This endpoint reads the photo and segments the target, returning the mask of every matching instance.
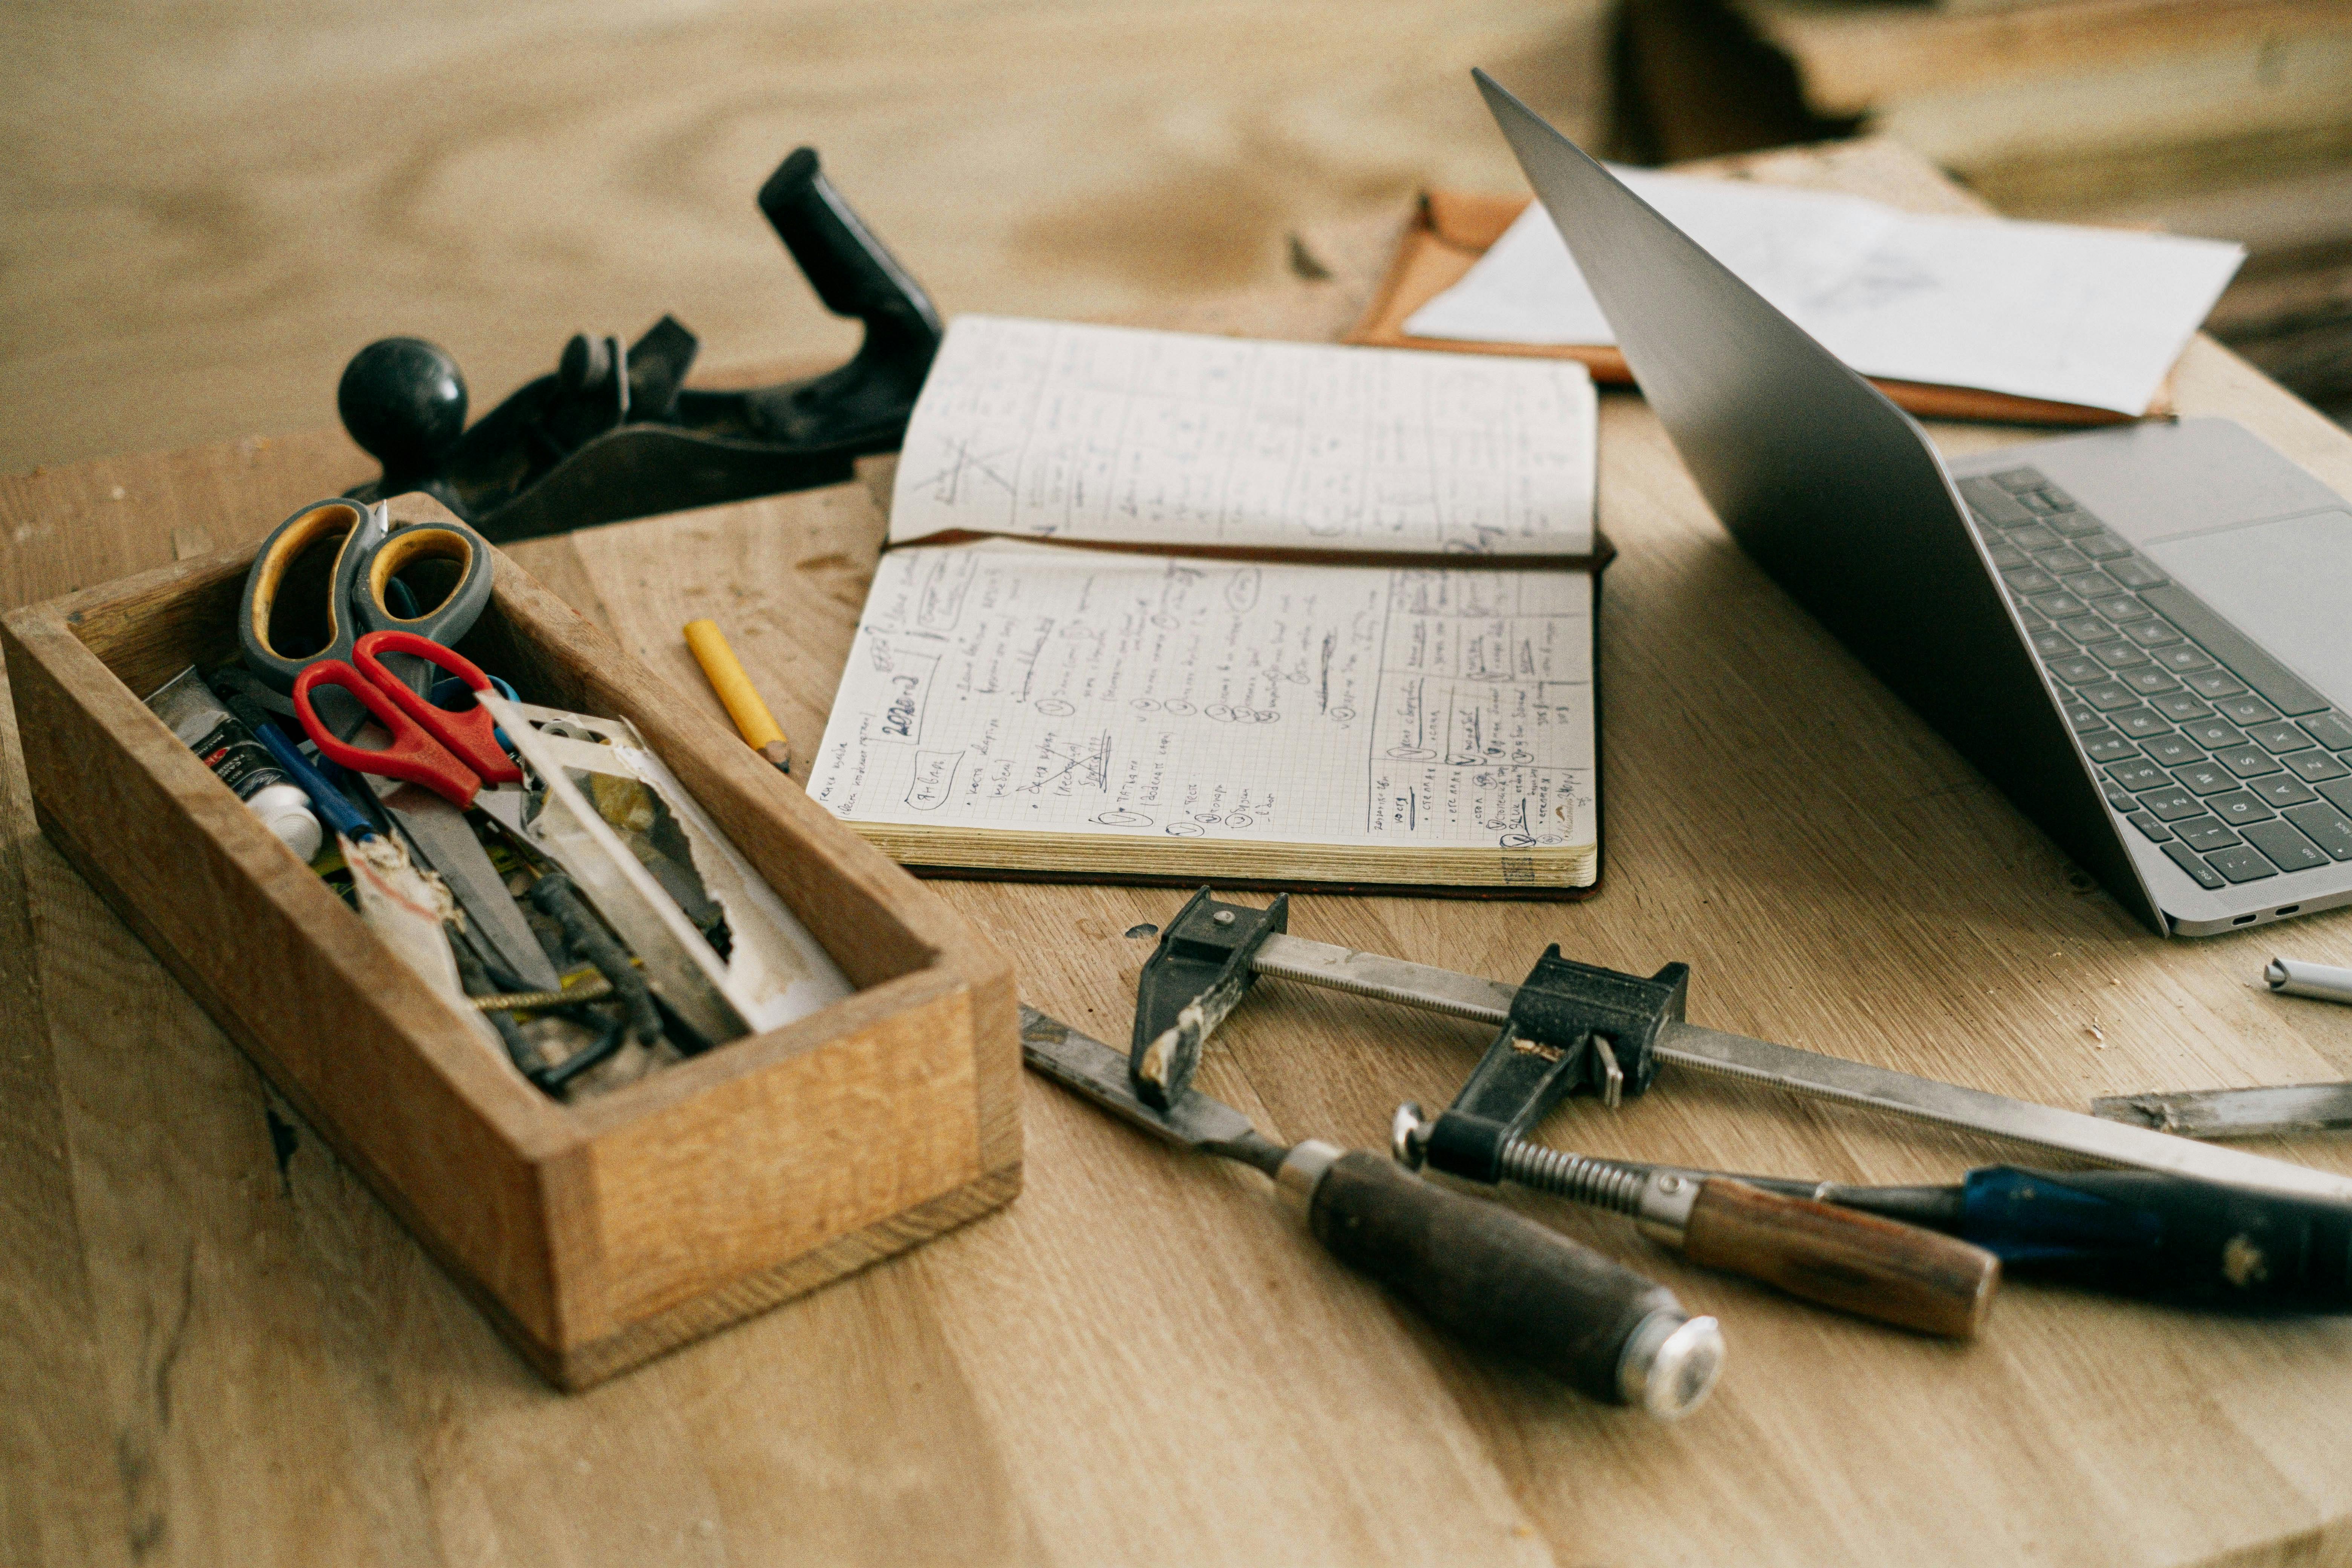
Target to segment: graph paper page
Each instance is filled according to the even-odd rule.
[[[1382,568],[1192,561],[995,541],[896,550],[883,557],[808,783],[810,795],[845,819],[1083,835],[1147,835],[1318,844],[1528,848],[1596,842],[1591,575],[1581,572]]]
[[[968,315],[953,322],[916,405],[897,469],[889,535],[895,544],[956,531],[1150,545],[1583,556],[1592,552],[1596,401],[1588,374],[1576,363],[1283,342]]]

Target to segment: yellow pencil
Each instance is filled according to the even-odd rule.
[[[791,773],[791,752],[788,740],[751,683],[722,633],[713,620],[703,618],[688,623],[682,631],[699,666],[745,741],[782,773]]]

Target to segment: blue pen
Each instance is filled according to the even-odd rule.
[[[365,816],[327,780],[268,715],[256,713],[247,720],[248,726],[289,781],[306,792],[318,816],[330,829],[355,842],[374,837],[377,830]]]

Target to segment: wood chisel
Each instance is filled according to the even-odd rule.
[[[1339,1260],[1411,1300],[1425,1315],[1474,1346],[1531,1361],[1598,1399],[1668,1418],[1685,1414],[1705,1399],[1721,1366],[1724,1342],[1715,1319],[1687,1315],[1670,1289],[1501,1206],[1436,1187],[1399,1168],[1385,1156],[1310,1139],[1285,1147],[1260,1135],[1243,1114],[1188,1086],[1166,1108],[1145,1105],[1128,1086],[1126,1059],[1111,1047],[1026,1005],[1019,1009],[1027,1066],[1162,1140],[1255,1166],[1303,1210],[1311,1233]]]
[[[1552,946],[1519,986],[1286,935],[1286,896],[1265,910],[1218,902],[1203,889],[1168,927],[1140,981],[1129,1080],[1148,1105],[1184,1085],[1197,1061],[1202,1041],[1233,1008],[1257,974],[1275,975],[1502,1026],[1456,1100],[1433,1123],[1425,1148],[1432,1167],[1482,1183],[1501,1179],[1503,1152],[1573,1089],[1593,1089],[1610,1104],[1646,1089],[1662,1064],[1674,1064],[2023,1142],[2089,1159],[2343,1206],[2352,1205],[2352,1179],[2231,1149],[1692,1025],[1683,1016],[1690,971],[1677,963],[1644,978],[1572,962]]]

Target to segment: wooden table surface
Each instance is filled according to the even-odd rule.
[[[1161,1149],[1039,1079],[1026,1080],[1027,1188],[1000,1214],[578,1397],[542,1385],[33,829],[12,721],[1,725],[0,1006],[11,1026],[0,1064],[0,1558],[11,1563],[2246,1563],[2352,1561],[2352,1321],[2245,1321],[2015,1284],[1977,1343],[1927,1342],[1684,1267],[1616,1219],[1522,1195],[1525,1210],[1639,1266],[1725,1323],[1730,1359],[1714,1399],[1685,1423],[1655,1425],[1456,1348],[1307,1243],[1254,1172]],[[2352,911],[2236,939],[2165,943],[2140,928],[1751,565],[1715,522],[1637,396],[1601,400],[1601,520],[1623,554],[1604,578],[1606,884],[1581,905],[1304,898],[1297,933],[1516,979],[1545,943],[1625,970],[1689,961],[1694,1020],[2075,1108],[2110,1091],[2352,1077],[2352,1010],[2267,995],[2255,978],[2270,951],[2352,963]],[[535,542],[516,557],[715,712],[677,636],[689,616],[714,615],[803,745],[817,736],[882,531],[873,482]],[[0,603],[17,605],[261,533],[291,508],[366,472],[338,436],[91,463],[0,483]],[[1379,1146],[1398,1100],[1445,1101],[1476,1058],[1484,1030],[1269,983],[1212,1043],[1202,1082],[1274,1133]],[[1864,1181],[1943,1181],[2014,1150],[1672,1072],[1617,1113],[1578,1100],[1543,1128],[1547,1142],[1596,1152]],[[1123,1038],[1135,973],[1176,892],[943,882],[938,889],[1015,955],[1025,997],[1095,1033]],[[2352,493],[2352,439],[2202,341],[2179,376],[2183,410],[2238,417],[2338,489]],[[1390,234],[1365,227],[1313,241],[1335,278],[1269,289],[1180,322],[1300,338],[1334,336],[1360,302]],[[1892,148],[1755,160],[1758,177],[1862,189],[1933,207],[1961,200]],[[2352,1142],[2309,1138],[2270,1152],[2352,1172]],[[1948,427],[1937,437],[1971,450],[2031,433]]]

